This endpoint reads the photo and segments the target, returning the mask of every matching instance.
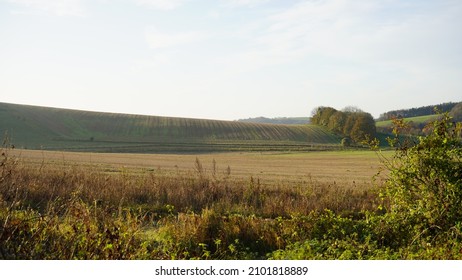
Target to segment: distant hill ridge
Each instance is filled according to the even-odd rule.
[[[224,150],[246,150],[285,149],[292,145],[294,149],[303,148],[307,145],[336,145],[340,142],[339,137],[324,128],[312,125],[284,125],[249,123],[240,122],[181,118],[94,112],[4,103],[0,103],[0,131],[2,135],[8,134],[11,143],[18,147],[37,149],[50,149],[125,152],[168,152]]]
[[[258,123],[277,124],[285,124],[289,125],[294,124],[309,124],[310,122],[310,118],[308,117],[283,117],[273,118],[261,117],[258,117],[254,118],[242,119],[236,120],[240,122],[254,123]]]
[[[449,102],[447,103],[441,103],[443,104],[424,106],[415,108],[395,110],[386,112],[381,114],[377,120],[380,121],[390,120],[394,117],[398,117],[407,118],[417,117],[431,115],[435,114],[434,108],[438,108],[442,112],[448,112],[452,110],[459,102]]]

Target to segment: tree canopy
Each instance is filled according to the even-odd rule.
[[[310,123],[324,126],[335,133],[351,139],[356,142],[360,142],[376,135],[376,128],[374,119],[371,114],[362,111],[356,108],[352,110],[339,111],[331,107],[318,107],[313,111]]]

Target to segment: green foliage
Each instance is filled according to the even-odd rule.
[[[431,132],[429,125],[434,121],[440,117],[440,115],[436,114],[429,115],[416,117],[406,118],[402,120],[406,122],[406,130],[401,133],[408,135],[422,136],[427,135]],[[396,119],[392,119],[394,120],[380,121],[376,123],[377,131],[382,133],[389,134],[393,134],[393,128],[395,127]]]
[[[411,142],[402,142],[396,137],[392,142],[397,148],[394,158],[386,163],[390,173],[382,194],[389,205],[389,215],[401,223],[405,223],[408,227],[412,227],[416,234],[424,236],[448,231],[458,222],[462,221],[462,173],[462,141],[460,135],[461,125],[453,122],[448,114],[444,114],[441,118],[433,122],[432,131],[427,137],[420,137],[415,145]],[[395,121],[398,125],[403,126],[403,122]]]
[[[84,203],[76,197],[63,203],[50,203],[48,210],[44,213],[29,209],[22,209],[21,204],[17,204],[12,207],[0,209],[0,221],[2,225],[0,229],[0,259],[136,259],[145,258],[146,252],[141,240],[137,236],[139,220],[129,215],[115,217],[107,214],[102,209],[94,208]]]
[[[317,218],[310,221],[311,226],[303,239],[289,243],[285,248],[273,252],[269,257],[275,259],[461,259],[462,223],[462,154],[461,123],[454,123],[447,113],[432,123],[432,132],[427,136],[416,139],[400,137],[400,132],[408,126],[402,119],[395,120],[395,138],[389,141],[396,149],[394,157],[390,158],[383,157],[387,177],[380,193],[383,201],[378,212],[365,212],[362,218],[354,219],[329,212],[321,213]]]
[[[376,133],[376,129],[375,122],[372,116],[368,113],[363,112],[358,109],[346,111],[337,111],[336,109],[329,107],[320,107],[315,110],[311,119],[311,123],[327,127],[331,131],[339,135],[342,135],[351,139],[357,143],[360,143],[366,139],[375,137]]]

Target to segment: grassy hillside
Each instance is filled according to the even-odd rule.
[[[380,121],[389,120],[394,117],[411,118],[424,116],[431,115],[435,113],[435,107],[439,111],[444,112],[448,112],[452,110],[459,102],[447,102],[449,103],[444,103],[436,105],[432,105],[424,106],[416,108],[403,109],[386,112],[381,114],[379,118]]]
[[[428,134],[429,130],[428,124],[432,123],[433,121],[437,120],[440,115],[434,114],[430,115],[406,118],[403,119],[407,122],[408,126],[402,133],[412,135],[416,136],[419,135],[424,135]],[[385,136],[392,134],[393,128],[393,124],[391,120],[387,120],[385,121],[380,121],[376,122],[377,132]]]
[[[320,127],[309,125],[283,125],[248,123],[225,121],[150,116],[92,112],[2,103],[0,104],[0,133],[7,133],[11,143],[19,147],[34,149],[50,149],[122,152],[189,152],[243,150],[297,150],[318,149],[323,146],[331,146],[340,143],[339,137]]]
[[[434,114],[430,115],[421,116],[415,117],[407,118],[403,119],[408,122],[412,122],[415,124],[419,125],[423,124],[423,125],[427,124],[432,121],[436,119],[438,115],[437,114]],[[384,121],[380,121],[376,122],[377,129],[378,128],[387,127],[391,127],[392,123],[392,120],[386,120]]]

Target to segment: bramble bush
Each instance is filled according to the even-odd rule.
[[[459,227],[462,220],[462,175],[462,152],[461,123],[454,123],[447,113],[431,124],[432,132],[427,136],[420,136],[416,142],[410,145],[413,141],[401,141],[401,145],[396,145],[399,141],[390,141],[397,146],[395,156],[385,163],[389,172],[382,195],[388,205],[387,216],[392,219],[407,227],[406,231],[412,232],[414,239],[437,235]]]
[[[418,246],[423,244],[429,246],[448,241],[448,238],[454,241],[461,240],[462,216],[462,154],[461,123],[453,122],[450,115],[446,113],[429,125],[431,132],[428,136],[400,138],[401,132],[406,129],[406,124],[401,120],[394,120],[395,127],[394,131],[396,138],[388,140],[396,149],[394,157],[384,162],[389,174],[381,193],[386,211],[383,219],[386,224],[387,233],[382,229],[388,240],[388,245],[397,246]]]

